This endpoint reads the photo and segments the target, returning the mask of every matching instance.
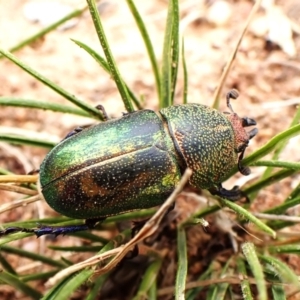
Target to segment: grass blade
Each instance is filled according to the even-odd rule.
[[[157,90],[158,98],[159,100],[161,96],[161,86],[160,75],[158,66],[157,61],[152,43],[146,27],[144,22],[137,9],[133,1],[131,0],[126,0],[130,10],[134,18],[139,29],[146,47],[147,53],[148,53],[152,68]]]
[[[258,291],[258,299],[261,300],[266,300],[268,299],[267,295],[267,291],[264,276],[263,269],[261,264],[258,258],[253,244],[249,242],[242,244],[242,250],[248,263],[253,274],[254,275]]]
[[[272,256],[260,255],[259,257],[261,261],[265,262],[266,264],[266,268],[270,270],[275,274],[276,278],[280,280],[280,282],[285,283],[292,287],[298,291],[300,290],[300,285],[299,280],[297,274],[286,265],[285,263],[278,259]]]
[[[180,226],[177,230],[177,242],[178,264],[176,277],[175,294],[175,299],[180,300],[184,300],[185,298],[185,294],[187,275],[188,264],[187,253],[187,245],[185,229],[181,227]]]
[[[266,166],[274,168],[286,168],[300,171],[300,163],[296,162],[280,161],[275,160],[265,161],[261,161],[263,160],[255,162],[250,166]]]
[[[52,266],[62,268],[66,266],[63,262],[60,261],[54,260],[43,255],[40,255],[32,252],[26,251],[22,249],[4,245],[2,246],[1,247],[1,251],[4,252],[17,255],[23,257],[25,257],[31,259],[35,261],[39,261]]]
[[[173,104],[174,100],[176,87],[178,71],[179,63],[179,4],[178,0],[173,0],[173,10],[172,14],[173,16],[172,25],[172,29],[171,50],[171,55],[172,53],[171,60],[171,93],[172,91],[171,98],[171,104]]]
[[[183,103],[185,104],[187,103],[188,87],[188,74],[186,62],[185,57],[184,39],[182,39],[182,57],[183,75],[184,84],[183,91]]]
[[[127,90],[123,80],[118,69],[107,40],[105,34],[97,8],[95,1],[91,0],[87,0],[90,12],[99,40],[101,44],[107,60],[109,69],[112,76],[116,84],[122,99],[125,107],[128,112],[133,112],[134,110]]]
[[[41,299],[42,295],[39,292],[32,288],[28,285],[15,276],[4,271],[3,270],[0,274],[0,281],[4,282],[9,285],[20,291],[32,299],[36,299],[37,300]]]
[[[143,299],[153,285],[156,285],[156,281],[160,270],[161,269],[162,261],[161,259],[156,259],[155,261],[151,263],[145,272],[142,280],[140,286],[136,295],[132,300],[136,300]]]
[[[283,287],[284,286],[272,285],[271,289],[273,297],[273,300],[284,300],[288,299],[286,297],[285,291]]]
[[[0,253],[0,258],[1,270],[5,270],[7,272],[13,275],[16,275],[17,277],[17,273],[12,266],[4,256]]]
[[[43,300],[58,299],[70,299],[73,292],[88,280],[93,273],[93,269],[86,269],[74,275],[69,276],[67,279],[62,281],[62,283],[57,285],[51,290],[42,298]]]
[[[300,134],[300,124],[298,124],[278,134],[274,137],[271,140],[258,150],[253,153],[243,160],[243,164],[248,165],[253,162],[265,156],[275,149],[278,145],[284,141],[293,137]]]
[[[242,165],[250,165],[254,163],[260,159],[261,158],[272,152],[279,144],[285,140],[291,139],[291,138],[300,134],[300,124],[298,124],[276,135],[263,146],[248,156],[242,161]],[[229,179],[232,175],[233,176],[238,170],[236,166],[232,171],[228,177]]]
[[[37,147],[50,148],[50,149],[54,147],[57,144],[52,142],[43,140],[39,140],[35,138],[33,138],[18,136],[9,134],[1,133],[0,136],[0,141],[3,141],[8,142],[12,144],[24,145],[28,145]]]
[[[77,40],[73,39],[71,40],[76,43],[78,46],[82,48],[94,58],[106,72],[112,76],[112,74],[109,67],[107,62],[104,58],[91,48],[85,44]],[[143,108],[140,102],[134,94],[130,89],[126,83],[124,83],[127,90],[131,99],[138,109],[143,109]]]
[[[202,273],[199,277],[197,281],[199,282],[207,280],[212,277],[215,269],[214,260],[209,266],[206,271]],[[186,300],[191,300],[195,299],[200,292],[204,289],[204,286],[199,286],[195,288],[193,288],[191,289],[186,292]]]
[[[178,52],[179,28],[179,19],[178,12],[179,14],[178,1],[176,0],[169,1],[168,14],[166,24],[162,62],[161,92],[161,97],[160,108],[168,107],[168,106],[172,105],[173,101],[176,79],[177,77],[179,51]]]
[[[80,16],[87,8],[87,5],[82,8],[74,11],[62,18],[56,22],[46,27],[40,31],[36,34],[22,41],[13,47],[9,49],[10,52],[14,52],[32,43],[46,35],[47,33],[51,32],[55,29],[69,20],[76,17]],[[0,59],[4,57],[5,56],[0,56]]]
[[[277,160],[280,154],[286,145],[287,143],[287,139],[280,144],[278,145],[276,150],[274,152],[274,156],[273,154],[272,160]],[[290,125],[290,128],[298,124],[300,119],[300,106],[298,106],[298,108]],[[272,170],[271,168],[267,168],[262,176],[262,178],[268,177],[270,174]]]
[[[85,102],[80,100],[76,97],[59,86],[30,67],[15,57],[15,56],[8,52],[2,49],[0,49],[0,53],[7,58],[26,72],[28,73],[46,86],[47,86],[66,99],[82,109],[86,111],[92,116],[96,117],[102,120],[103,120],[103,118],[101,112],[95,108],[89,105]]]
[[[38,109],[46,110],[50,110],[56,112],[67,113],[81,116],[86,117],[92,117],[89,113],[81,109],[78,109],[75,107],[68,106],[56,103],[54,103],[29,99],[14,98],[0,97],[0,106],[5,106],[20,107]]]
[[[276,232],[264,223],[258,219],[252,214],[248,211],[240,206],[236,204],[231,201],[225,199],[221,199],[223,200],[220,200],[224,205],[228,207],[234,211],[239,215],[243,216],[246,220],[247,219],[253,223],[259,228],[269,234],[274,238],[276,237]]]
[[[206,299],[209,300],[213,300],[217,299],[220,300],[225,299],[227,291],[229,287],[229,283],[225,282],[224,283],[220,283],[212,285],[209,288],[208,294]],[[230,261],[229,259],[225,265],[224,265],[222,269],[221,276],[219,277],[223,277],[229,275],[229,277],[232,273],[232,269],[230,267]],[[212,281],[213,283],[213,278]]]
[[[239,276],[240,277],[245,278],[241,280],[241,287],[242,295],[244,300],[253,300],[250,283],[248,279],[247,278],[247,272],[244,260],[240,258],[238,258],[237,261],[237,268]]]
[[[298,172],[297,170],[291,169],[284,169],[282,170],[281,170],[272,174],[271,175],[270,177],[263,179],[259,180],[255,183],[244,190],[245,193],[252,199],[255,197],[252,195],[251,194],[260,190],[264,187],[268,186],[272,184],[290,176]]]
[[[109,277],[110,273],[107,273],[102,275],[97,278],[96,279],[93,286],[89,292],[85,300],[95,300],[99,299],[99,292],[101,289],[101,288],[107,279]]]
[[[236,56],[241,43],[250,23],[252,19],[258,10],[261,4],[262,0],[256,0],[248,17],[246,22],[233,51],[232,52],[223,71],[218,84],[215,92],[213,98],[214,99],[213,108],[218,108],[219,106],[220,93],[221,93],[224,83],[229,72],[233,64],[234,60]]]

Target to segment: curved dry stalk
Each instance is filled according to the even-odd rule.
[[[97,275],[105,273],[109,271],[117,265],[133,247],[143,240],[155,233],[155,232],[159,227],[161,221],[172,205],[176,198],[176,197],[182,190],[192,174],[192,170],[188,169],[187,168],[179,183],[177,187],[169,197],[162,205],[154,215],[147,221],[143,227],[129,242],[124,245],[119,246],[119,247],[98,255],[96,255],[84,261],[67,268],[59,272],[46,283],[47,286],[52,286],[56,284],[63,278],[73,273],[89,266],[92,266],[111,257],[114,255],[116,256],[106,265],[95,273]]]
[[[256,0],[256,1],[250,13],[242,31],[240,36],[234,49],[223,71],[213,97],[214,101],[213,102],[213,106],[214,108],[218,107],[219,103],[220,95],[222,89],[226,78],[232,66],[234,60],[243,38],[254,15],[255,15],[261,4],[262,0]]]

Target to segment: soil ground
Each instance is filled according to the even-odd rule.
[[[300,4],[295,1],[278,1],[272,5],[270,1],[265,1],[265,6],[269,9],[260,9],[254,18],[250,29],[244,38],[222,92],[221,111],[226,111],[225,93],[232,88],[240,90],[240,98],[232,104],[236,112],[241,116],[247,116],[256,119],[259,133],[251,142],[247,154],[258,148],[290,124],[300,101]],[[238,39],[253,4],[250,0],[225,1],[182,0],[180,4],[181,10],[181,33],[184,38],[186,63],[188,70],[188,101],[205,104],[210,106],[223,69]],[[79,48],[71,39],[76,39],[101,52],[90,16],[87,11],[69,28],[58,29],[48,34],[42,39],[16,52],[17,57],[71,93],[93,105],[103,104],[110,117],[120,117],[125,109],[113,81],[84,50]],[[107,36],[121,73],[132,90],[143,98],[145,108],[158,109],[157,95],[151,66],[135,23],[124,1],[101,1],[99,8]],[[26,135],[43,136],[56,143],[75,127],[91,123],[90,119],[46,111],[27,109],[0,107],[0,132],[15,131]],[[60,96],[5,59],[0,59],[0,96],[41,100],[69,104]],[[9,0],[0,2],[0,47],[8,49],[42,29],[44,25],[39,22],[32,22],[24,15],[25,6],[34,1]],[[26,146],[19,147],[0,143],[0,166],[18,174],[23,174],[38,168],[48,150]],[[167,1],[161,0],[136,1],[139,10],[145,21],[158,58],[162,55],[163,38],[167,9]],[[282,202],[299,181],[299,175],[288,180],[284,180],[261,192],[253,204],[252,209],[261,211]],[[1,223],[22,219],[27,219],[55,215],[53,211],[41,202],[25,209],[20,209],[1,215]],[[216,238],[222,234],[213,231],[208,235],[191,232],[189,255],[193,258],[199,251],[199,244],[209,242],[214,234]],[[284,160],[300,161],[299,138],[292,140],[281,156]],[[229,189],[234,185],[242,185],[262,174],[262,168],[252,168],[252,175],[248,177],[237,176],[224,183]],[[44,240],[29,239],[22,245],[24,249],[43,252],[46,246]],[[0,294],[6,299],[26,299],[8,287],[0,286]],[[182,103],[183,82],[182,69],[180,66],[176,98],[176,103]],[[66,0],[56,2],[76,8],[86,3],[83,1]],[[178,207],[188,209],[189,199],[183,196],[178,199]],[[1,193],[0,204],[15,199],[15,195]],[[299,272],[299,261],[297,257],[290,257],[288,262]],[[74,243],[70,237],[58,239],[66,245]],[[293,30],[283,29],[290,20],[293,25]],[[197,273],[201,267],[195,262],[193,267]],[[207,254],[201,246],[202,256]],[[21,267],[25,269],[24,262],[19,262]],[[166,281],[165,286],[173,285]],[[47,2],[40,0],[35,3]],[[222,2],[222,7],[216,7]],[[42,284],[38,289],[43,290]]]

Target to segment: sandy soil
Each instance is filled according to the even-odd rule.
[[[239,115],[255,118],[258,124],[259,134],[251,143],[247,154],[258,148],[279,132],[288,127],[300,102],[300,36],[300,4],[295,0],[276,2],[276,8],[261,9],[254,19],[250,30],[244,38],[232,69],[226,81],[222,93],[223,99],[220,110],[226,110],[225,93],[233,87],[240,91],[240,99],[232,104]],[[104,105],[109,115],[113,117],[121,116],[125,109],[112,80],[85,51],[79,48],[71,39],[77,39],[102,52],[89,15],[86,11],[72,27],[54,31],[35,43],[16,52],[17,57],[71,93],[95,106],[99,104]],[[182,25],[181,31],[185,41],[186,62],[189,74],[188,101],[211,105],[213,95],[223,69],[235,45],[252,6],[252,2],[240,0],[225,2],[225,7],[214,12],[212,7],[218,1],[208,1],[180,0]],[[134,22],[124,1],[103,1],[100,10],[107,36],[121,72],[127,83],[136,94],[143,97],[145,108],[158,109],[157,98],[151,67],[144,46]],[[76,126],[91,123],[87,119],[53,112],[1,107],[0,114],[0,130],[4,132],[12,128],[30,135],[39,134],[57,142]],[[41,84],[6,59],[0,59],[0,96],[32,99],[67,103],[62,97]],[[44,25],[29,20],[24,13],[25,6],[34,1],[9,0],[0,2],[0,47],[9,49],[21,41],[42,29]],[[4,167],[19,174],[38,168],[47,150],[27,146],[19,147],[0,143],[0,167]],[[168,1],[156,0],[154,1],[136,1],[141,14],[145,18],[157,57],[161,58],[163,37]],[[261,211],[283,201],[299,180],[299,176],[275,184],[258,195],[252,208]],[[0,217],[2,223],[23,218],[41,217],[54,214],[52,210],[40,203],[25,210],[17,210]],[[282,154],[283,159],[296,161],[300,159],[300,140],[296,138]],[[177,104],[182,102],[183,76],[180,68],[176,99]],[[26,299],[20,294],[13,295],[11,289],[0,287],[0,295],[7,295],[7,299]],[[44,249],[45,245],[36,245],[36,241],[29,241],[22,247],[34,251]],[[83,1],[59,1],[75,8],[86,3]],[[236,177],[224,185],[230,187],[244,182],[244,178],[239,181]],[[274,44],[266,41],[274,33],[280,44]],[[253,178],[262,174],[262,168],[252,168]],[[293,31],[283,29],[289,20],[293,22]],[[6,200],[1,199],[0,203],[17,197],[5,194]],[[191,254],[198,251],[191,245]],[[71,244],[72,240],[66,237],[64,241]]]

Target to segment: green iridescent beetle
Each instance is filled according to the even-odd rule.
[[[250,172],[249,168],[241,166],[241,161],[249,140],[257,134],[256,127],[247,133],[244,128],[256,124],[255,120],[248,118],[241,118],[231,109],[230,98],[235,98],[239,95],[233,90],[227,94],[227,105],[231,112],[224,113],[200,104],[189,104],[174,106],[162,109],[157,113],[151,110],[143,110],[129,113],[118,119],[109,120],[83,130],[76,130],[70,134],[47,154],[40,168],[40,187],[41,193],[48,204],[56,211],[68,217],[87,220],[85,224],[77,226],[57,227],[43,227],[33,230],[38,236],[50,233],[57,235],[92,228],[95,223],[108,217],[131,211],[153,207],[162,204],[172,192],[178,183],[185,169],[189,167],[193,172],[189,183],[196,188],[207,189],[212,193],[230,199],[238,199],[241,195],[241,191],[235,188],[231,190],[224,189],[221,184],[237,164],[241,173],[247,176]]]

